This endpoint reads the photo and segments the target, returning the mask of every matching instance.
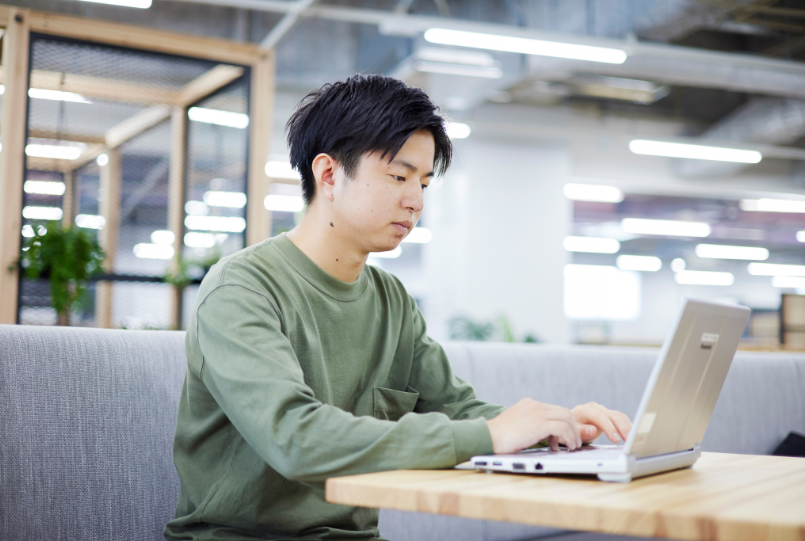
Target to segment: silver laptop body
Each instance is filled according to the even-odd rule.
[[[683,302],[674,324],[664,343],[645,390],[627,441],[622,445],[589,445],[573,452],[564,449],[554,452],[547,448],[527,450],[512,454],[476,456],[471,459],[472,467],[488,471],[540,474],[594,474],[604,481],[627,482],[634,478],[693,465],[700,455],[700,445],[750,314],[750,308],[688,299]]]

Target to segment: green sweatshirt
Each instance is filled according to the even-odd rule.
[[[378,537],[378,510],[329,504],[324,499],[324,481],[330,477],[397,469],[449,468],[478,454],[490,454],[493,449],[485,418],[493,418],[504,409],[478,400],[471,386],[453,375],[442,347],[427,336],[424,318],[397,278],[381,270],[367,265],[354,283],[339,281],[312,262],[283,234],[224,258],[212,268],[201,285],[186,336],[188,368],[180,401],[173,456],[181,483],[175,518],[165,528],[166,539],[229,540],[256,539],[373,539]]]

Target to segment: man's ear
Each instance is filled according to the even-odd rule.
[[[316,184],[316,192],[332,202],[334,198],[335,178],[336,171],[339,165],[337,160],[328,154],[322,153],[315,157],[312,163],[312,169]]]

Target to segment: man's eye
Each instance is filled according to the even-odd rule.
[[[393,175],[391,175],[395,180],[400,181],[405,181],[405,177],[401,176]]]
[[[422,190],[425,191],[428,187],[428,185],[422,184],[421,183]]]

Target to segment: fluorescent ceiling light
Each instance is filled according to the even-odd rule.
[[[565,250],[575,252],[601,253],[605,253],[609,254],[618,252],[620,248],[620,244],[618,240],[607,238],[586,237],[574,236],[569,236],[564,239],[564,246]]]
[[[686,270],[675,273],[674,279],[677,283],[683,285],[705,285],[728,286],[734,284],[734,277],[732,273],[726,272],[696,271]]]
[[[796,233],[796,237],[797,241],[805,243],[805,230],[801,231],[799,231]]]
[[[572,264],[564,266],[564,314],[571,319],[594,320],[632,320],[639,317],[641,304],[641,278],[638,272],[620,271],[613,266],[583,265]]]
[[[243,208],[246,204],[247,198],[245,193],[237,192],[209,191],[203,194],[203,201],[206,205],[211,206],[234,208]]]
[[[156,230],[151,233],[150,237],[153,244],[160,245],[167,245],[169,246],[173,244],[175,239],[175,236],[173,232],[168,230]]]
[[[109,158],[107,154],[100,154],[96,159],[96,164],[101,167],[105,166],[109,163]]]
[[[415,243],[423,244],[431,241],[432,237],[432,233],[429,229],[421,227],[415,227],[409,234],[409,235],[404,238],[402,242]]]
[[[399,245],[398,247],[390,251],[382,252],[376,252],[370,253],[370,257],[381,258],[387,258],[394,259],[399,257],[402,253],[402,249]]]
[[[433,28],[426,31],[424,37],[426,41],[439,44],[527,54],[617,64],[622,64],[627,58],[626,52],[620,49],[607,48],[524,38],[482,33]]]
[[[449,138],[454,139],[463,139],[467,138],[471,134],[471,130],[469,125],[463,123],[453,122],[449,122],[446,126],[446,131]]]
[[[686,266],[686,263],[684,259],[680,258],[675,258],[671,263],[671,270],[674,272],[679,272],[685,270]]]
[[[134,255],[139,258],[156,259],[171,259],[174,254],[174,248],[169,245],[162,245],[147,243],[139,243],[134,246],[133,251]]]
[[[729,259],[750,260],[756,260],[760,261],[768,259],[769,253],[768,249],[760,247],[750,247],[708,244],[700,244],[695,247],[695,252],[698,257],[703,258]]]
[[[198,201],[187,201],[185,205],[185,210],[187,214],[191,215],[206,216],[209,212],[209,208],[204,202]]]
[[[22,236],[28,238],[34,237],[35,235],[33,227],[27,224],[22,227]],[[40,225],[37,229],[38,235],[43,235],[48,231],[45,227]]]
[[[618,269],[628,271],[645,271],[652,272],[660,270],[662,267],[662,262],[659,257],[651,256],[622,255],[617,258],[616,263]]]
[[[63,217],[63,212],[61,208],[55,207],[25,206],[22,211],[23,218],[34,220],[59,220]]]
[[[26,147],[26,154],[31,157],[36,157],[60,159],[73,160],[78,159],[81,155],[86,145],[77,146],[69,145],[28,144]]]
[[[621,223],[622,229],[629,233],[645,235],[677,236],[681,237],[707,237],[711,232],[711,228],[707,223],[699,222],[629,218],[624,218]]]
[[[264,205],[267,210],[285,212],[298,212],[304,209],[304,202],[303,198],[299,196],[279,195],[268,195],[264,200]]]
[[[743,163],[748,163],[752,164],[760,162],[763,156],[759,151],[744,150],[710,146],[635,139],[629,143],[629,149],[636,154],[695,159]]]
[[[189,232],[184,235],[184,244],[189,247],[196,248],[209,248],[214,246],[216,242],[216,235],[209,233]]]
[[[581,184],[570,183],[564,186],[564,195],[571,200],[583,201],[617,203],[623,200],[623,193],[617,188],[612,186]]]
[[[797,288],[795,289],[805,288],[805,277],[783,276],[773,276],[771,283],[773,287],[782,288]]]
[[[30,88],[28,94],[30,98],[80,103],[90,104],[91,102],[81,95],[76,93],[42,89]]]
[[[421,60],[414,63],[414,70],[421,72],[473,77],[493,79],[501,79],[503,75],[502,69],[495,67],[477,66],[462,64],[453,64],[438,62],[423,61]]]
[[[62,182],[47,181],[27,180],[24,184],[24,189],[25,193],[33,194],[52,195],[63,195],[65,192],[65,184]]]
[[[199,230],[228,232],[239,233],[245,230],[246,223],[244,219],[240,217],[201,216],[195,215],[191,215],[185,217],[185,225],[188,229]]]
[[[298,180],[300,179],[300,175],[292,166],[289,162],[279,161],[270,161],[266,163],[265,170],[266,175],[271,178],[291,179]]]
[[[119,6],[136,8],[145,9],[149,8],[152,4],[152,0],[79,0],[81,1],[105,4]]]
[[[105,217],[97,215],[92,215],[80,214],[75,217],[75,222],[78,227],[96,229],[101,230],[105,225]]]
[[[188,111],[188,116],[190,120],[200,122],[241,129],[246,128],[249,124],[249,116],[245,114],[197,107],[191,107]]]
[[[793,213],[805,213],[805,201],[799,200],[771,199],[767,198],[756,199],[758,200],[746,199],[740,201],[740,208],[745,211],[764,212]]]
[[[747,268],[749,275],[772,276],[805,276],[805,265],[776,264],[762,263],[750,263]]]

